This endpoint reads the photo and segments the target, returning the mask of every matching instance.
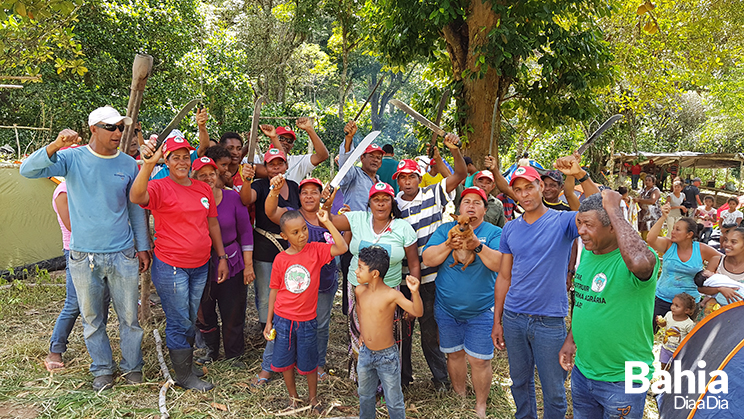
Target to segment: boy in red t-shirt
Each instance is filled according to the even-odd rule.
[[[276,338],[271,367],[273,371],[282,372],[293,407],[298,396],[296,388],[294,370],[295,366],[301,375],[307,375],[310,401],[317,413],[321,411],[316,397],[318,352],[317,351],[317,329],[316,316],[321,268],[336,256],[344,254],[348,247],[343,237],[329,220],[327,211],[320,209],[318,213],[318,220],[332,235],[334,243],[308,242],[308,231],[307,224],[301,213],[296,210],[285,212],[280,219],[281,237],[289,242],[290,247],[276,256],[272,268],[268,313],[264,334],[267,341]],[[275,328],[275,337],[271,334]]]

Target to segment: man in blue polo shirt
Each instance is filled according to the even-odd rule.
[[[576,212],[551,210],[546,207],[543,200],[544,184],[536,170],[530,166],[521,166],[515,170],[509,185],[525,212],[521,217],[505,224],[499,249],[503,256],[495,288],[495,312],[492,336],[495,346],[500,349],[507,348],[512,385],[511,390],[517,409],[516,418],[537,418],[534,376],[535,366],[538,371],[543,393],[544,419],[564,418],[567,407],[564,384],[566,373],[559,363],[558,355],[566,336],[565,317],[568,313],[568,301],[566,289],[566,274],[573,241],[579,236],[576,224]],[[587,196],[600,192],[579,164],[580,157],[576,154],[558,159],[554,166],[565,174],[579,179]]]

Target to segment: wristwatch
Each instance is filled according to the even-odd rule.
[[[228,260],[228,258],[229,258],[227,254],[223,254],[225,255],[219,256],[219,259],[224,260]]]
[[[481,252],[483,249],[483,245],[481,242],[473,251],[477,254]]]
[[[588,172],[586,172],[584,176],[578,180],[579,183],[583,183],[585,181],[590,179],[590,176]]]

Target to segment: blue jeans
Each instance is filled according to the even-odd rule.
[[[255,280],[253,281],[255,297],[255,303],[259,318],[259,322],[265,324],[267,320],[270,289],[270,282],[273,262],[269,262],[254,260],[254,266]]]
[[[646,393],[634,394],[625,394],[625,382],[606,382],[593,380],[585,377],[575,365],[571,375],[571,388],[573,404],[574,419],[618,419],[622,418],[629,419],[642,419],[645,405]]]
[[[89,253],[70,251],[68,263],[82,318],[86,345],[92,361],[90,370],[94,376],[112,375],[115,369],[110,342],[106,332],[108,313],[107,299],[109,294],[119,321],[120,346],[122,357],[120,367],[123,373],[134,371],[141,371],[143,364],[141,349],[143,331],[138,323],[138,304],[139,262],[134,247],[120,252],[108,253]]]
[[[165,330],[167,347],[172,350],[187,349],[193,347],[189,341],[194,339],[196,330],[195,324],[199,305],[203,294],[208,274],[209,262],[197,268],[178,268],[163,262],[154,255],[151,275],[152,281],[156,288],[166,317],[166,326]]]
[[[269,262],[254,260],[254,272],[256,276],[255,280],[253,281],[255,297],[255,303],[259,318],[260,323],[265,324],[267,320],[270,288],[270,281],[273,262]],[[272,371],[271,366],[274,348],[274,340],[267,341],[262,358],[261,367],[263,371]]]
[[[55,323],[50,342],[50,347],[49,352],[61,354],[67,351],[68,338],[80,313],[77,296],[70,272],[69,261],[69,250],[64,250],[64,254],[66,262],[66,298],[62,309]],[[110,298],[106,290],[102,309],[106,318],[103,322],[107,322],[108,309]]]
[[[543,393],[544,419],[564,419],[567,407],[564,383],[568,374],[559,364],[559,353],[567,334],[564,318],[560,317],[537,316],[512,312],[504,309],[502,320],[504,336],[507,351],[511,378],[513,382],[511,389],[517,410],[514,418],[537,418],[534,373],[536,366],[539,376]]]
[[[336,286],[326,292],[319,293],[316,313],[317,329],[317,340],[318,362],[318,367],[324,367],[326,363],[326,358],[329,336],[329,328],[332,308],[335,295],[338,288],[338,282]]]
[[[360,419],[370,419],[375,418],[376,412],[375,407],[378,382],[381,382],[390,419],[405,418],[405,410],[404,399],[401,387],[401,368],[398,353],[397,345],[378,351],[373,351],[362,345],[359,352],[357,368],[358,380],[358,391],[360,402]]]

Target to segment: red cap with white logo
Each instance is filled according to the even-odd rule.
[[[461,197],[464,197],[469,194],[476,194],[480,196],[484,201],[488,201],[486,194],[484,190],[478,187],[474,186],[467,188],[461,193]]]
[[[197,172],[201,169],[206,166],[212,166],[215,170],[219,170],[216,164],[211,158],[204,156],[205,157],[197,158],[192,164],[192,171]]]
[[[378,193],[384,193],[389,195],[392,197],[396,196],[395,195],[394,190],[389,184],[382,182],[378,182],[371,188],[369,194],[369,198]]]
[[[381,147],[377,144],[376,143],[372,143],[366,148],[364,154],[366,154],[374,152],[379,152],[384,154],[384,152]]]
[[[540,175],[533,167],[529,166],[519,166],[513,173],[510,181],[508,186],[512,186],[516,179],[522,178],[527,180],[531,182],[535,180],[540,179]]]
[[[414,172],[420,176],[422,175],[421,170],[417,162],[413,160],[409,159],[402,159],[398,164],[396,172],[391,176],[394,181],[400,174],[405,173],[409,174]]]
[[[267,163],[277,158],[281,158],[282,159],[286,162],[287,160],[284,152],[276,148],[271,148],[265,153],[264,158],[264,162]]]

